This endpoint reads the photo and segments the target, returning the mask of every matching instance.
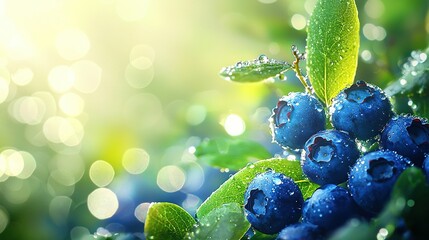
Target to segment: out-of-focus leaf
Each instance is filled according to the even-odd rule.
[[[226,168],[232,170],[238,170],[242,168],[247,164],[259,160],[269,158],[271,155],[265,147],[256,142],[242,139],[237,139],[217,138],[204,141],[196,148],[195,155],[199,161],[211,166],[221,168]]]
[[[429,104],[428,100],[429,96],[429,62],[428,58],[429,52],[429,48],[424,51],[413,51],[407,62],[403,66],[402,72],[402,76],[397,80],[388,86],[385,90],[386,94],[390,97],[394,96],[399,99],[404,96],[408,97],[411,101],[411,108],[414,114],[424,117],[429,118]]]
[[[307,69],[310,81],[316,94],[326,105],[330,105],[331,99],[337,95],[342,89],[353,83],[356,72],[359,46],[359,22],[356,5],[354,0],[319,0],[316,5],[309,22],[307,42],[307,57],[308,55]]]
[[[145,223],[144,230],[147,239],[155,239],[172,240],[183,239],[186,235],[192,228],[196,222],[190,214],[180,207],[171,203],[163,202],[161,203],[154,203],[150,205]]]
[[[257,59],[237,62],[236,64],[231,66],[225,67],[219,72],[220,76],[226,80],[237,82],[258,82],[269,78],[274,77],[290,69],[291,69],[291,65],[284,61],[277,60],[273,59],[269,59],[266,55],[260,55]]]
[[[395,205],[397,210],[404,219],[406,225],[413,233],[417,240],[422,238],[420,237],[427,237],[427,232],[429,228],[428,214],[429,212],[429,186],[422,169],[415,167],[411,167],[404,172],[397,181],[393,190],[391,199],[389,205],[390,209],[393,209]]]
[[[192,232],[188,234],[187,239],[198,240],[214,239],[219,239],[238,240],[246,233],[250,226],[250,224],[247,220],[244,214],[243,208],[237,203],[229,203],[221,206],[213,210],[199,220],[195,228]]]
[[[386,95],[391,96],[398,94],[405,94],[410,95],[421,94],[429,94],[429,62],[428,58],[429,52],[429,48],[424,51],[413,51],[407,62],[403,66],[402,72],[402,76],[396,81],[389,85],[385,90]]]
[[[253,180],[256,175],[271,169],[292,178],[297,183],[305,199],[311,196],[311,195],[318,186],[307,179],[303,173],[299,161],[291,161],[283,159],[269,159],[259,161],[253,164],[250,164],[235,174],[223,184],[204,202],[202,204],[197,211],[197,217],[201,218],[208,214],[211,211],[227,203],[237,203],[243,206],[244,202],[244,194],[249,183]]]

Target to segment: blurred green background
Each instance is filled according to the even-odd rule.
[[[98,231],[141,233],[148,205],[152,201],[168,201],[178,204],[193,214],[200,203],[229,176],[230,172],[211,168],[199,163],[193,154],[197,145],[206,138],[227,137],[252,139],[263,144],[275,155],[282,155],[282,150],[271,142],[268,124],[268,117],[279,96],[290,91],[302,91],[299,81],[290,73],[285,81],[270,83],[241,84],[224,81],[217,75],[221,68],[239,61],[253,59],[261,53],[276,59],[292,61],[291,44],[297,45],[301,51],[305,51],[306,25],[316,0],[294,1],[290,0],[210,1],[184,0],[180,1],[154,0],[0,0],[0,239],[81,239]],[[361,44],[357,78],[384,87],[401,75],[401,66],[413,50],[427,48],[429,29],[428,0],[395,1],[381,0],[357,1],[361,26]]]

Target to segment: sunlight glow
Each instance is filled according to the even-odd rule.
[[[238,136],[244,133],[246,126],[245,128],[245,123],[241,117],[235,114],[229,114],[225,119],[223,124],[226,132],[230,135],[233,136]]]

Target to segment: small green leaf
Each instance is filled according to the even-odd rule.
[[[192,228],[196,222],[192,216],[180,207],[171,203],[163,202],[161,203],[154,203],[150,205],[145,223],[144,230],[147,239],[153,239],[174,240],[183,239],[186,235]]]
[[[255,231],[254,229],[255,233],[250,239],[251,240],[275,240],[277,238],[277,234],[271,235],[265,234],[260,232],[256,230]]]
[[[221,206],[213,210],[199,220],[196,228],[188,235],[188,239],[197,240],[216,239],[235,240],[239,240],[247,231],[250,227],[250,223],[246,219],[243,209],[238,203],[229,203]]]
[[[291,178],[297,183],[303,194],[304,198],[310,197],[318,185],[310,182],[303,174],[299,161],[291,161],[283,159],[270,159],[259,161],[253,164],[250,164],[238,172],[225,182],[204,202],[202,204],[197,211],[198,218],[202,218],[211,211],[227,203],[237,203],[243,206],[244,202],[244,194],[248,185],[253,179],[258,174],[265,172],[270,169],[280,173],[282,173]]]
[[[291,69],[291,65],[286,62],[274,59],[270,59],[264,55],[260,55],[257,59],[237,62],[236,64],[231,66],[225,67],[219,72],[220,76],[226,80],[237,82],[258,82],[269,78],[274,77],[290,69]]]
[[[331,99],[337,95],[341,90],[353,83],[357,66],[359,43],[359,20],[356,5],[354,0],[319,0],[316,5],[309,22],[307,42],[307,70],[309,79],[316,94],[326,105],[331,105]]]
[[[238,170],[242,168],[247,164],[259,160],[268,158],[272,155],[263,146],[256,142],[242,139],[236,139],[218,138],[203,141],[196,149],[195,154],[199,161],[211,166],[221,168],[226,168],[232,170]]]

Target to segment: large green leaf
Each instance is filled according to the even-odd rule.
[[[192,232],[188,234],[187,239],[198,240],[204,240],[211,239],[215,240],[219,239],[232,240],[239,240],[246,233],[250,226],[250,224],[247,220],[244,214],[243,208],[237,203],[229,203],[221,206],[213,210],[206,215],[200,219],[196,227]]]
[[[150,205],[145,223],[144,230],[147,239],[151,239],[174,240],[183,239],[186,235],[193,227],[196,222],[192,216],[180,207],[174,204],[165,202],[159,203],[154,203]]]
[[[308,75],[313,88],[317,96],[327,105],[331,105],[331,99],[337,95],[341,90],[353,83],[357,66],[359,43],[359,20],[356,5],[354,0],[319,0],[316,5],[309,22],[307,42],[307,58],[308,56],[307,69]]]
[[[258,82],[269,78],[274,77],[290,69],[291,69],[291,65],[286,62],[274,59],[270,59],[264,55],[260,55],[257,59],[237,62],[236,64],[231,66],[225,67],[219,72],[220,76],[226,80],[237,82]]]
[[[201,218],[208,214],[211,211],[227,203],[237,203],[243,206],[244,202],[244,194],[247,187],[256,175],[265,172],[270,169],[282,173],[291,178],[297,183],[303,194],[304,198],[310,197],[318,185],[310,182],[303,174],[299,161],[291,161],[283,159],[269,159],[259,161],[253,164],[250,164],[235,174],[225,182],[204,202],[202,204],[197,211],[197,217]]]
[[[230,139],[224,138],[217,138],[203,141],[196,149],[195,155],[199,161],[214,167],[224,168],[232,170],[238,170],[245,166],[246,164],[270,157],[271,155],[265,147],[256,142],[248,140],[231,138]]]

